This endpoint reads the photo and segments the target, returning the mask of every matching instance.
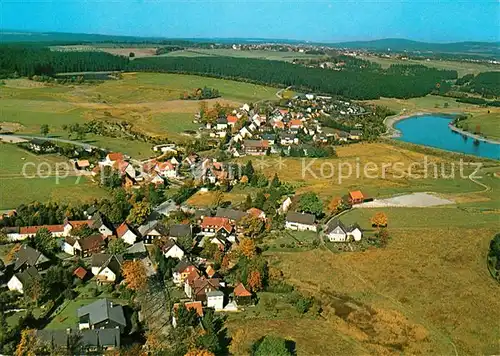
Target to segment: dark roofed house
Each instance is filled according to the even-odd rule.
[[[121,269],[123,262],[123,258],[121,255],[101,254],[94,254],[92,257],[91,266],[92,272],[96,277],[98,283],[114,283],[120,278],[121,274]]]
[[[105,251],[106,245],[106,240],[104,236],[99,234],[95,234],[97,235],[92,235],[84,238],[75,240],[73,246],[76,255],[78,253],[82,257],[88,257],[96,253],[101,253]]]
[[[147,244],[152,244],[156,240],[162,237],[167,237],[169,233],[168,229],[162,224],[158,220],[154,220],[146,223],[142,225],[138,228],[139,233],[142,235],[144,243]]]
[[[90,329],[113,329],[118,328],[122,333],[126,326],[126,321],[124,312],[122,306],[114,303],[106,299],[101,299],[82,307],[77,310],[77,314],[79,321],[79,330]]]
[[[192,228],[191,224],[175,224],[170,226],[168,236],[173,239],[181,238],[183,237],[187,237],[191,238],[192,236]]]
[[[17,291],[22,294],[26,285],[37,279],[41,279],[40,275],[35,267],[31,266],[21,272],[14,274],[7,284],[8,289],[11,291]]]
[[[285,228],[287,229],[299,231],[312,231],[317,232],[317,227],[315,221],[315,216],[311,214],[306,213],[292,212],[288,212],[286,216]]]
[[[55,145],[47,140],[40,139],[36,138],[35,138],[29,141],[29,148],[33,151],[37,152],[42,153],[52,152],[55,151]]]
[[[216,212],[216,217],[222,217],[227,218],[229,219],[231,223],[236,223],[242,219],[243,217],[247,216],[247,213],[243,211],[227,208],[218,208]]]
[[[82,354],[88,351],[94,351],[101,350],[106,351],[120,348],[121,344],[120,329],[103,329],[85,330],[77,331],[69,329],[45,329],[41,330],[36,330],[36,338],[52,349],[58,350],[60,354],[65,354],[64,350],[72,349],[72,351],[76,351],[74,345]]]
[[[265,155],[269,147],[269,142],[266,140],[243,140],[243,144],[242,145],[246,154],[251,155]]]
[[[47,268],[50,263],[49,259],[39,251],[27,245],[22,245],[20,249],[17,252],[16,259],[14,265],[14,271],[23,270],[29,267],[34,267],[39,270],[43,270],[43,269]]]
[[[329,221],[326,226],[324,232],[325,235],[330,242],[335,242],[356,241],[360,241],[362,237],[363,232],[358,224],[354,224],[349,226],[345,226],[339,219],[335,218]]]

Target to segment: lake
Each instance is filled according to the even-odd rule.
[[[450,151],[500,160],[500,145],[481,141],[476,145],[473,138],[464,136],[458,133],[453,132],[448,126],[453,119],[448,116],[444,116],[429,114],[430,115],[415,116],[404,119],[395,123],[394,127],[401,132],[401,137],[397,138],[403,141],[437,148]]]

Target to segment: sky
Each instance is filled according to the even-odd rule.
[[[68,0],[0,0],[0,28],[12,30],[64,32],[178,38],[249,38],[292,39],[308,41],[331,42],[388,38],[402,38],[432,42],[477,41],[498,41],[500,37],[500,1],[496,0],[356,0],[221,0]]]

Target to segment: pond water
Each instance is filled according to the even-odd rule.
[[[448,125],[453,120],[450,116],[430,115],[415,116],[396,122],[394,127],[402,133],[398,139],[403,141],[437,148],[450,151],[500,160],[500,144],[496,144],[482,141],[477,141],[473,138],[462,135],[451,130]]]

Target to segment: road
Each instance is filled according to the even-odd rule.
[[[7,142],[22,142],[22,140],[38,139],[62,143],[71,144],[76,146],[80,146],[85,148],[100,149],[106,151],[108,151],[104,149],[96,146],[81,142],[58,138],[51,137],[37,136],[22,135],[12,134],[7,135],[5,134],[0,134],[0,140]]]

